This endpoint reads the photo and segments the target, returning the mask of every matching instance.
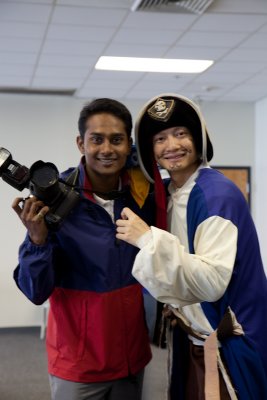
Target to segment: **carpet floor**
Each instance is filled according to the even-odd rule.
[[[40,328],[2,328],[0,331],[0,400],[50,400],[50,392],[47,371],[47,366],[45,345],[45,341],[40,339]],[[153,347],[153,359],[146,368],[145,375],[142,400],[166,400],[166,378],[167,360],[166,362],[167,351]]]

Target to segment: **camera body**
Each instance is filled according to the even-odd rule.
[[[31,194],[35,196],[49,207],[49,211],[45,216],[45,220],[48,228],[55,231],[59,229],[66,216],[69,214],[72,209],[80,200],[80,194],[72,188],[62,181],[60,181],[58,171],[55,165],[49,162],[44,162],[40,160],[34,163],[29,169],[26,167],[13,160],[11,153],[6,149],[0,146],[0,177],[7,183],[21,192],[25,188],[29,189]]]

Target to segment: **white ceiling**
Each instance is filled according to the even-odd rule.
[[[217,0],[201,15],[183,11],[180,7],[161,7],[160,11],[130,11],[135,0],[0,0],[0,91],[73,91],[73,96],[78,98],[111,97],[119,99],[141,99],[146,100],[162,92],[176,92],[197,100],[212,101],[245,101],[254,102],[267,96],[267,0]],[[202,59],[211,59],[215,62],[208,70],[201,74],[174,74],[98,71],[93,68],[100,55]]]

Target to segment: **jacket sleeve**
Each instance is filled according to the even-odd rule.
[[[136,258],[133,269],[133,274],[138,281],[159,301],[179,306],[183,306],[206,301],[216,301],[223,295],[230,281],[236,256],[238,232],[236,226],[230,221],[217,216],[209,218],[200,224],[196,231],[194,242],[195,254],[190,254],[180,242],[178,238],[172,234],[151,226],[151,234],[150,238],[139,251]]]
[[[19,264],[14,272],[14,278],[16,283],[19,288],[32,303],[39,305],[46,301],[52,292],[55,286],[55,271],[53,263],[54,253],[54,246],[50,238],[45,245],[38,246],[33,244],[27,236],[19,249]]]

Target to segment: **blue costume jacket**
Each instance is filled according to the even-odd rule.
[[[223,333],[220,338],[221,350],[232,382],[238,398],[242,400],[248,400],[267,399],[267,348],[266,344],[267,330],[267,282],[262,263],[257,235],[246,201],[236,186],[216,170],[202,168],[190,195],[187,209],[188,231],[188,240],[190,247],[190,252],[194,254],[194,237],[197,227],[204,221],[213,216],[217,216],[231,221],[238,228],[238,235],[236,257],[231,280],[223,296],[217,302],[202,302],[201,306],[213,329],[217,330],[229,306],[244,330],[244,335],[233,335],[231,331]],[[174,342],[176,350],[178,344]]]
[[[183,315],[194,330],[205,336],[217,329],[221,355],[238,399],[243,400],[267,399],[267,282],[262,263],[257,235],[246,200],[238,188],[218,171],[210,168],[200,168],[185,186],[174,193],[169,203],[170,223],[170,233],[152,227],[152,238],[138,253],[133,271],[134,276],[159,300],[170,304]],[[173,329],[171,383],[171,399],[184,399],[184,390],[188,352],[188,335],[178,326]],[[234,318],[234,324],[231,318],[226,322],[230,310]],[[236,333],[233,325],[236,325],[241,333]],[[181,218],[174,222],[175,215]],[[178,209],[181,214],[174,214]],[[198,315],[196,319],[190,317]],[[227,258],[230,252],[232,257]]]

